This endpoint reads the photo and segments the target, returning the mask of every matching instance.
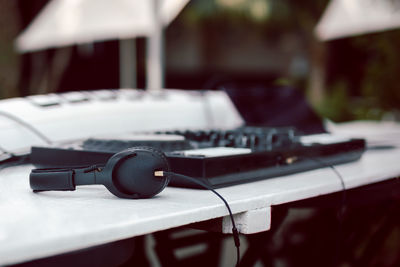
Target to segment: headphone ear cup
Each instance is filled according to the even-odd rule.
[[[149,198],[161,192],[167,185],[169,181],[169,176],[161,177],[155,177],[154,172],[159,170],[170,171],[168,161],[163,152],[160,151],[151,147],[135,147],[121,152],[117,154],[126,155],[129,151],[128,156],[121,157],[113,168],[112,175],[112,181],[116,188],[125,194],[133,195],[137,198]]]

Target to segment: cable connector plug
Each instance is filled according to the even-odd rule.
[[[163,171],[160,171],[158,170],[154,172],[154,176],[157,177],[164,177],[165,175]]]
[[[239,233],[236,227],[233,227],[232,230],[234,242],[236,247],[240,247],[240,244]]]

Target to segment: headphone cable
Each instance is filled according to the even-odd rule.
[[[52,144],[53,142],[46,136],[33,126],[30,124],[21,119],[14,115],[10,113],[3,111],[0,110],[0,116],[2,116],[8,118],[8,119],[13,121],[29,130],[42,140],[48,144]]]
[[[13,156],[5,160],[1,160],[0,163],[0,171],[7,168],[17,166],[29,162],[29,154],[24,154],[26,155],[15,156],[17,155],[11,155]]]
[[[11,157],[16,155],[14,153],[7,150],[0,146],[0,152],[2,152],[0,155],[1,156],[5,154],[11,156]]]
[[[0,161],[0,170],[27,162],[29,159],[29,154],[17,155],[13,152],[8,150],[3,147],[0,147],[0,152],[2,152],[0,155],[1,156],[5,155],[9,155],[9,157]],[[8,112],[1,110],[0,111],[0,116],[2,116],[12,121],[13,121],[29,130],[46,143],[48,144],[52,144],[53,142],[46,136],[33,126],[20,118]]]
[[[343,177],[340,173],[335,167],[334,165],[330,164],[327,163],[322,160],[316,158],[310,157],[305,157],[307,158],[314,161],[319,164],[323,167],[327,167],[331,169],[333,171],[340,181],[342,190],[342,198],[341,209],[342,211],[346,202],[346,188],[345,183]]]
[[[339,222],[337,236],[338,234],[338,240],[336,246],[336,263],[338,264],[341,257],[340,239],[343,233],[343,218],[345,210],[345,206],[347,201],[346,188],[343,177],[340,173],[335,167],[334,165],[326,163],[323,161],[319,159],[310,157],[306,157],[318,163],[323,167],[329,167],[336,175],[339,179],[341,184],[342,190],[342,195],[341,199],[340,208],[337,215],[338,216],[337,218]]]
[[[209,190],[219,197],[223,202],[228,210],[232,225],[232,232],[235,245],[236,249],[237,257],[236,266],[238,266],[240,261],[240,244],[239,233],[236,227],[233,215],[229,205],[225,199],[216,191],[210,186],[203,182],[199,180],[192,177],[172,172],[161,171],[163,175],[169,175],[181,178],[197,184]]]

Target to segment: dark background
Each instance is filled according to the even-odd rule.
[[[396,30],[327,42],[320,42],[315,38],[313,31],[327,4],[327,0],[305,0],[301,1],[287,0],[192,0],[165,32],[166,44],[166,77],[165,84],[167,88],[198,89],[214,89],[227,83],[234,83],[244,90],[248,87],[255,85],[266,90],[271,87],[288,86],[305,93],[309,101],[321,116],[337,121],[344,121],[356,119],[374,119],[397,120],[399,116],[400,90],[397,78],[400,67],[400,55],[397,51],[400,43],[400,31]],[[17,1],[0,0],[0,98],[51,92],[119,87],[118,41],[98,42],[91,45],[75,46],[18,55],[14,48],[14,40],[48,1],[44,0]],[[137,44],[138,87],[142,89],[145,85],[145,40],[139,37]]]

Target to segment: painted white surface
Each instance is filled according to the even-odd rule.
[[[234,219],[236,227],[240,233],[245,234],[252,234],[261,232],[269,230],[271,226],[271,206],[262,208],[251,210],[240,213],[234,215]],[[230,216],[224,216],[222,223],[222,233],[232,233],[232,222]]]
[[[28,175],[32,167],[28,165],[0,170],[0,265],[16,263],[66,252],[152,232],[193,223],[227,216],[228,212],[222,202],[209,191],[169,187],[153,199],[137,200],[118,199],[101,186],[84,186],[73,192],[45,192],[34,195],[29,187]],[[204,129],[219,126],[219,128],[232,128],[240,125],[242,120],[225,94],[221,92],[207,92],[204,97],[195,92],[168,90],[161,95],[145,94],[138,98],[139,92],[132,90],[122,90],[117,93],[123,95],[114,100],[100,100],[111,91],[96,92],[98,99],[72,104],[63,99],[60,106],[40,108],[30,103],[27,98],[17,98],[0,101],[0,111],[8,112],[34,125],[54,141],[69,140],[94,135],[110,135],[137,131],[182,128]],[[321,169],[303,173],[218,189],[229,203],[243,233],[249,233],[267,230],[271,222],[270,211],[271,205],[282,204],[342,190],[339,178],[329,169]],[[352,188],[400,176],[400,148],[388,150],[372,150],[367,152],[360,161],[337,166],[345,181],[346,188]],[[387,144],[394,140],[399,128],[398,124],[369,124],[358,122],[331,128],[332,132],[350,135],[364,133],[366,138],[371,138],[375,141],[383,140]],[[25,147],[43,142],[30,132],[6,118],[0,117],[0,146],[6,148]],[[80,97],[76,94],[68,97]]]
[[[76,191],[32,193],[29,187],[28,177],[31,165],[5,169],[0,172],[0,264],[9,264],[57,254],[165,229],[226,216],[228,213],[223,203],[209,191],[168,187],[160,194],[152,199],[136,200],[118,199],[101,186],[80,186]],[[233,213],[240,217],[240,228],[248,232],[259,231],[262,225],[253,221],[255,217],[267,215],[270,205],[282,204],[342,190],[340,181],[331,169],[327,168],[276,178],[218,189],[218,192],[226,198],[230,205]],[[400,176],[400,165],[397,161],[400,157],[400,149],[383,150],[369,151],[357,162],[336,166],[344,178],[347,189]],[[270,217],[264,221],[270,223]]]
[[[376,121],[356,121],[352,122],[337,124],[327,122],[326,125],[327,130],[335,135],[338,135],[347,138],[352,138],[356,137],[360,138],[366,138],[368,147],[391,146],[400,146],[400,124],[392,121],[386,121],[382,122]]]

